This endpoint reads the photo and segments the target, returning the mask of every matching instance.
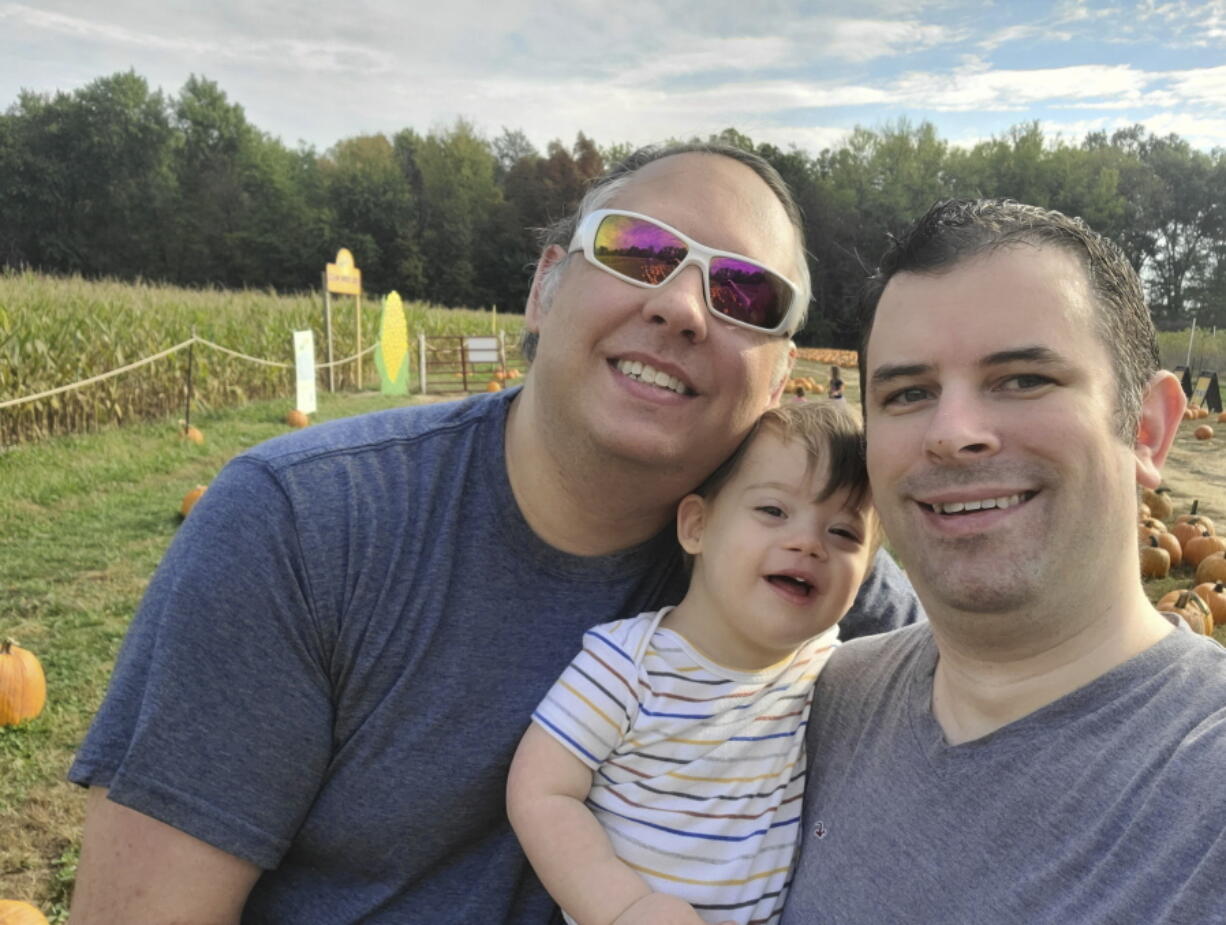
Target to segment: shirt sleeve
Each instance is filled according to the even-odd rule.
[[[276,867],[312,804],[331,758],[333,715],[326,640],[319,628],[291,502],[274,475],[259,461],[239,457],[222,471],[182,526],[152,580],[121,649],[106,698],[67,775],[73,783],[109,787],[109,798],[265,868]]]
[[[878,549],[871,571],[866,577],[851,608],[839,623],[841,640],[846,640],[886,632],[908,625],[926,621],[926,617],[909,580],[886,550]]]
[[[533,713],[533,721],[593,770],[607,759],[628,734],[639,707],[639,678],[638,665],[643,634],[651,632],[657,621],[641,618],[600,625],[584,633],[583,647]]]

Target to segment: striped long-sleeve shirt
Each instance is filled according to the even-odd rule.
[[[837,627],[807,642],[788,660],[752,674],[712,663],[675,633],[658,625],[667,609],[597,626],[585,633],[583,648],[534,713],[532,719],[593,770],[593,787],[586,802],[610,836],[618,856],[658,891],[674,894],[690,902],[706,921],[776,922],[785,898],[798,837],[805,769],[804,737],[815,678],[837,642]]]

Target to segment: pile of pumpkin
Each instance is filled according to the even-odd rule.
[[[824,394],[826,390],[825,386],[811,377],[794,377],[787,380],[786,391],[789,393],[795,393],[798,388],[802,388],[807,392],[817,394]]]
[[[1161,487],[1156,491],[1143,489],[1138,530],[1142,578],[1163,579],[1169,577],[1173,567],[1193,570],[1194,577],[1192,587],[1170,591],[1155,604],[1159,610],[1179,613],[1196,632],[1211,636],[1215,626],[1226,626],[1226,538],[1217,535],[1213,520],[1198,512],[1198,503],[1194,501],[1189,512],[1175,516],[1169,490]]]
[[[858,355],[857,351],[828,348],[803,348],[797,348],[797,355],[799,359],[826,365],[834,365],[843,368],[855,368],[858,363]]]

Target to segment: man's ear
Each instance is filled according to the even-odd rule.
[[[797,356],[797,347],[794,341],[789,340],[787,354],[780,362],[775,374],[777,378],[772,384],[769,407],[775,407],[779,405],[782,395],[794,369]]]
[[[525,308],[525,327],[531,332],[539,332],[541,318],[549,306],[550,299],[545,291],[545,279],[550,272],[556,270],[559,264],[568,256],[565,250],[559,245],[550,245],[543,250],[535,270],[532,284]]]
[[[705,524],[706,502],[702,497],[696,494],[689,494],[682,499],[677,510],[677,533],[680,544],[687,554],[696,555],[701,554],[703,528]]]
[[[1161,482],[1161,469],[1178,429],[1187,402],[1179,381],[1172,373],[1161,369],[1149,382],[1142,398],[1141,413],[1134,450],[1136,458],[1136,481],[1144,487],[1157,488]]]

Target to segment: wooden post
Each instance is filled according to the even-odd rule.
[[[333,361],[333,341],[331,315],[330,295],[326,269],[323,273],[323,282],[325,313],[325,320],[326,342],[328,369],[329,391],[335,392],[335,383]]]
[[[419,332],[418,338],[419,344],[419,364],[420,392],[424,395],[427,391],[426,343],[424,333]]]
[[[193,370],[194,362],[193,353],[196,334],[193,327],[192,334],[192,339],[189,343],[188,350],[187,382],[185,416],[184,421],[184,433],[185,435],[190,427],[190,417],[193,392]]]
[[[361,352],[362,348],[361,301],[361,295],[360,291],[355,296],[355,319],[356,341],[356,352],[357,356],[356,361],[355,386],[357,391],[361,391],[362,373],[362,365]]]

